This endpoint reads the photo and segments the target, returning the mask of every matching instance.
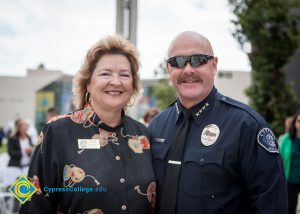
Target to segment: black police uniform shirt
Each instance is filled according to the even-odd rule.
[[[177,214],[195,213],[212,214],[222,213],[233,214],[256,213],[283,214],[287,213],[287,197],[284,173],[282,161],[279,155],[277,143],[274,135],[267,125],[264,119],[247,106],[220,94],[214,87],[207,98],[189,110],[192,115],[189,132],[186,140],[181,169],[177,197]],[[169,162],[166,158],[170,146],[175,140],[182,117],[182,107],[179,101],[176,102],[158,115],[149,126],[151,147],[154,169],[157,179],[157,209],[159,214],[159,201],[163,184],[168,181],[164,180],[165,166]]]
[[[83,109],[67,115],[58,116],[45,126],[40,135],[40,143],[36,148],[31,163],[28,178],[36,186],[37,192],[32,196],[31,200],[23,205],[20,213],[54,213],[107,214],[128,213],[132,214],[151,213],[154,209],[156,184],[153,169],[147,130],[145,126],[124,115],[122,117],[122,125],[112,128],[102,122],[95,113],[89,104]],[[57,188],[52,193],[49,188]]]

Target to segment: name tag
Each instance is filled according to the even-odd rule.
[[[99,139],[78,139],[78,148],[81,149],[100,149],[100,144]]]
[[[165,141],[165,139],[161,138],[154,138],[154,142],[159,143],[164,143]]]

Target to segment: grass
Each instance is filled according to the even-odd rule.
[[[0,154],[7,152],[7,144],[2,144],[2,146],[0,146]]]

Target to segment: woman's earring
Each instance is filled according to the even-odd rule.
[[[90,100],[90,93],[87,91],[85,95],[85,101],[87,104]]]
[[[126,104],[127,107],[132,107],[134,105],[135,101],[135,96],[133,96],[133,100],[132,104],[128,104],[130,105]]]

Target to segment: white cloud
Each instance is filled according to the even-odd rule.
[[[11,0],[9,1],[1,1],[0,16],[0,75],[24,75],[27,68],[34,68],[43,63],[50,69],[57,69],[69,74],[73,74],[80,68],[84,56],[91,45],[104,36],[115,33],[116,0],[91,0],[87,1],[79,0]],[[246,55],[240,51],[237,43],[232,37],[229,29],[231,16],[229,8],[224,0],[205,1],[187,0],[174,0],[154,1],[138,0],[138,26],[137,45],[140,53],[142,65],[141,75],[145,78],[153,77],[153,71],[165,57],[169,43],[175,35],[184,30],[195,30],[207,36],[210,40],[215,50],[215,54],[219,57],[219,69],[226,70],[250,70]]]

